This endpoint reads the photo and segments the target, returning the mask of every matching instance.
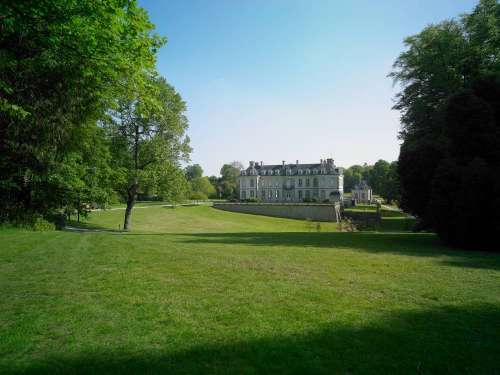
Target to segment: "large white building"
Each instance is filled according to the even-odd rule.
[[[322,160],[316,164],[300,164],[298,160],[293,164],[286,164],[284,160],[281,165],[265,165],[261,162],[250,161],[249,167],[241,172],[239,179],[240,200],[255,199],[264,202],[298,202],[309,201],[328,202],[343,201],[343,168],[336,167],[333,159]]]

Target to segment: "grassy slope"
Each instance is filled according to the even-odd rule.
[[[500,283],[500,255],[454,251],[439,246],[434,235],[403,233],[359,233],[307,232],[304,222],[223,212],[208,207],[176,208],[153,208],[134,211],[134,233],[37,233],[9,230],[0,231],[0,372],[19,373],[209,373],[395,373],[492,373],[499,371]],[[93,213],[90,225],[115,229],[122,219],[123,211]],[[323,230],[334,230],[336,226],[324,224]]]

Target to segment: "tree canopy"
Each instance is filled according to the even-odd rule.
[[[500,4],[495,0],[481,0],[472,13],[463,16],[458,20],[452,20],[429,26],[420,33],[404,40],[407,48],[396,61],[391,75],[402,87],[402,91],[397,95],[395,109],[401,111],[402,129],[400,135],[402,142],[398,164],[401,188],[401,205],[406,210],[420,218],[422,225],[436,229],[442,238],[450,244],[465,246],[488,247],[493,233],[500,228],[498,219],[484,221],[477,207],[482,205],[493,211],[500,209],[496,199],[481,192],[487,186],[498,186],[498,159],[494,150],[500,149],[498,134],[499,128],[498,110],[499,106],[500,44]],[[453,230],[451,223],[462,223]],[[453,221],[443,222],[453,217]]]
[[[73,207],[77,199],[89,202],[107,202],[114,191],[127,184],[136,172],[130,172],[135,158],[124,151],[131,145],[127,137],[131,128],[122,126],[123,133],[110,131],[110,124],[127,124],[132,122],[128,115],[134,115],[141,132],[136,171],[141,169],[141,179],[149,186],[161,180],[157,161],[162,160],[163,172],[178,167],[177,162],[188,150],[185,143],[176,141],[183,135],[187,126],[184,104],[178,95],[155,71],[156,53],[166,40],[156,34],[147,14],[134,0],[81,0],[77,1],[43,0],[28,2],[7,0],[0,3],[1,24],[0,45],[0,191],[5,199],[0,200],[0,219],[9,220],[34,213],[46,215],[57,209]],[[163,137],[153,137],[152,133],[161,128]],[[119,113],[125,117],[119,119],[112,116]],[[128,106],[129,112],[122,112]]]

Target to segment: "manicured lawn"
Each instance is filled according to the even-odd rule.
[[[500,256],[488,253],[456,251],[441,246],[433,234],[359,232],[335,233],[336,225],[322,223],[321,232],[310,231],[303,221],[230,213],[204,206],[171,209],[158,207],[136,210],[133,215],[133,232],[55,232],[39,233],[9,229],[0,230],[0,373],[55,374],[66,373],[257,374],[362,374],[366,373],[437,374],[492,374],[500,372]],[[122,221],[123,210],[92,213],[88,227],[115,230]]]

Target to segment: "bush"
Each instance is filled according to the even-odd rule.
[[[53,231],[57,228],[56,227],[54,223],[48,221],[41,217],[37,217],[34,221],[31,228],[35,231],[41,231],[39,232],[49,231]]]
[[[250,199],[246,199],[245,202],[250,203],[255,203],[259,201],[255,198],[248,198]]]
[[[208,198],[208,197],[205,193],[201,192],[192,192],[190,195],[190,199],[193,200],[207,200]]]
[[[311,202],[311,198],[304,198],[303,201],[305,203],[310,203]]]

